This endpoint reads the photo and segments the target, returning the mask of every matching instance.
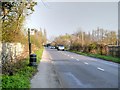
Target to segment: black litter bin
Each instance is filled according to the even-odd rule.
[[[30,61],[29,65],[32,66],[36,66],[37,64],[36,63],[37,59],[37,55],[35,54],[30,54]]]

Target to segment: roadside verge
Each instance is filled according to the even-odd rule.
[[[29,58],[25,58],[27,59],[21,60],[15,64],[14,64],[12,68],[12,72],[14,72],[13,75],[9,75],[5,74],[7,75],[2,75],[2,89],[3,89],[6,88],[4,89],[15,88],[13,89],[17,88],[15,89],[20,88],[30,88],[30,79],[34,76],[37,71],[37,68],[36,67],[32,67],[28,66],[29,62]],[[43,50],[43,48],[38,50],[34,53],[37,55],[37,63],[39,63],[40,62]]]
[[[70,50],[69,51],[71,52],[82,55],[96,58],[103,59],[104,60],[113,62],[118,63],[120,64],[120,58],[116,57],[108,56],[96,54],[84,53],[78,51]]]

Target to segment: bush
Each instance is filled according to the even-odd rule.
[[[109,56],[102,55],[96,54],[84,53],[77,51],[70,50],[70,51],[78,54],[92,57],[97,58],[103,59],[104,60],[111,61],[116,63],[120,63],[120,58]]]
[[[30,88],[30,80],[32,77],[37,71],[37,67],[32,67],[28,66],[29,62],[29,59],[25,59],[27,60],[20,60],[18,63],[14,64],[12,68],[10,70],[14,73],[12,75],[8,74],[10,73],[6,71],[3,71],[7,73],[4,73],[4,75],[2,75],[2,88]],[[43,49],[44,48],[41,49],[37,51],[36,50],[37,58],[37,63],[39,63],[42,55]],[[9,72],[9,65],[7,68]]]
[[[2,65],[2,74],[8,75],[13,74],[17,72],[18,72],[18,70],[24,67],[28,64],[28,59],[24,59],[26,60],[20,60],[15,63],[9,62],[7,62]]]
[[[17,74],[13,76],[10,76],[6,75],[2,76],[2,88],[30,88],[30,84],[29,79],[18,74]]]
[[[15,74],[11,75],[3,75],[2,78],[2,88],[30,88],[30,78],[37,72],[37,68],[35,67],[29,67],[27,63],[26,64],[25,66],[20,68],[21,69],[15,69],[18,71],[13,73]],[[15,68],[14,66],[13,71]]]
[[[37,56],[37,63],[39,63],[42,55],[43,49],[42,47],[41,49],[35,52],[35,53]]]

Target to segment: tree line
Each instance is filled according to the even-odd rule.
[[[38,3],[33,0],[20,0],[16,1],[12,0],[7,1],[9,2],[4,2],[0,1],[0,43],[2,43],[2,53],[0,53],[2,57],[3,58],[0,58],[2,62],[2,73],[10,73],[14,71],[13,69],[23,68],[22,67],[23,63],[24,65],[24,60],[29,60],[27,59],[29,54],[28,51],[28,29],[24,29],[26,28],[24,27],[26,18],[31,15],[35,11],[34,8],[37,4]],[[32,35],[31,36],[32,52],[34,52],[42,47],[43,44],[46,43],[47,38],[46,31],[45,29],[34,29],[33,27],[34,34]],[[16,52],[12,54],[12,52],[11,48],[9,48],[5,45],[17,44],[15,43],[19,43],[23,45],[24,51],[20,57],[16,56],[17,48],[13,51]],[[10,56],[9,60],[5,59],[8,57],[9,54]],[[12,57],[12,56],[15,56],[14,61]],[[7,51],[9,52],[6,52]]]
[[[4,2],[0,1],[0,43],[2,43],[2,54],[3,56],[6,52],[5,51],[5,47],[7,51],[7,48],[8,50],[7,46],[3,46],[7,44],[4,43],[20,43],[25,46],[26,47],[24,47],[26,51],[25,52],[26,54],[24,55],[29,55],[27,54],[28,52],[28,29],[24,29],[26,28],[24,27],[26,18],[30,15],[35,12],[34,8],[37,4],[38,3],[33,0],[27,0],[19,1],[9,0],[8,2]],[[32,50],[34,51],[37,49],[34,50],[34,48],[41,48],[44,42],[45,44],[47,39],[46,36],[46,30],[44,29],[39,29],[41,30],[34,29],[35,34],[33,35],[31,35]],[[11,52],[11,49],[10,50]]]
[[[69,34],[61,35],[55,38],[55,40],[51,43],[54,45],[58,44],[62,44],[65,45],[66,48],[71,50],[75,50],[88,53],[101,54],[102,54],[106,55],[107,53],[107,45],[117,45],[118,42],[117,37],[117,33],[114,31],[106,30],[98,27],[96,30],[92,30],[92,32],[84,32],[86,31],[79,30],[76,32],[72,34]]]
[[[15,0],[11,0],[8,2],[4,2],[0,1],[0,9],[1,13],[0,11],[1,28],[0,27],[1,41],[2,43],[7,42],[11,43],[15,43],[19,42],[25,44],[29,43],[28,42],[27,38],[27,34],[24,33],[27,33],[27,29],[25,30],[24,26],[26,18],[27,17],[33,13],[34,11],[35,4],[36,6],[37,4],[38,3],[33,0],[15,1],[17,2],[13,1]],[[35,30],[35,32],[36,32],[34,36],[32,36],[32,40],[35,41],[37,40],[40,45],[40,47],[42,43],[45,42],[46,37],[45,33],[46,35],[46,33],[45,29],[42,33],[42,31],[37,32],[39,31]],[[33,43],[36,44],[38,43]],[[38,38],[39,36],[39,40]],[[42,38],[42,42],[41,40]]]

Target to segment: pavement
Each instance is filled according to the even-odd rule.
[[[39,65],[38,70],[39,70],[37,74],[35,75],[31,81],[31,84],[32,88],[118,88],[118,64],[116,63],[105,61],[101,59],[98,59],[81,55],[76,54],[71,52],[65,51],[58,51],[55,49],[49,49],[47,47],[43,53],[43,55],[41,63]]]
[[[31,88],[59,88],[60,86],[58,85],[60,85],[56,75],[56,73],[53,67],[53,63],[52,65],[49,54],[45,51],[47,50],[44,50],[43,53],[42,58],[39,65],[38,66],[38,71],[36,75],[31,79]]]

